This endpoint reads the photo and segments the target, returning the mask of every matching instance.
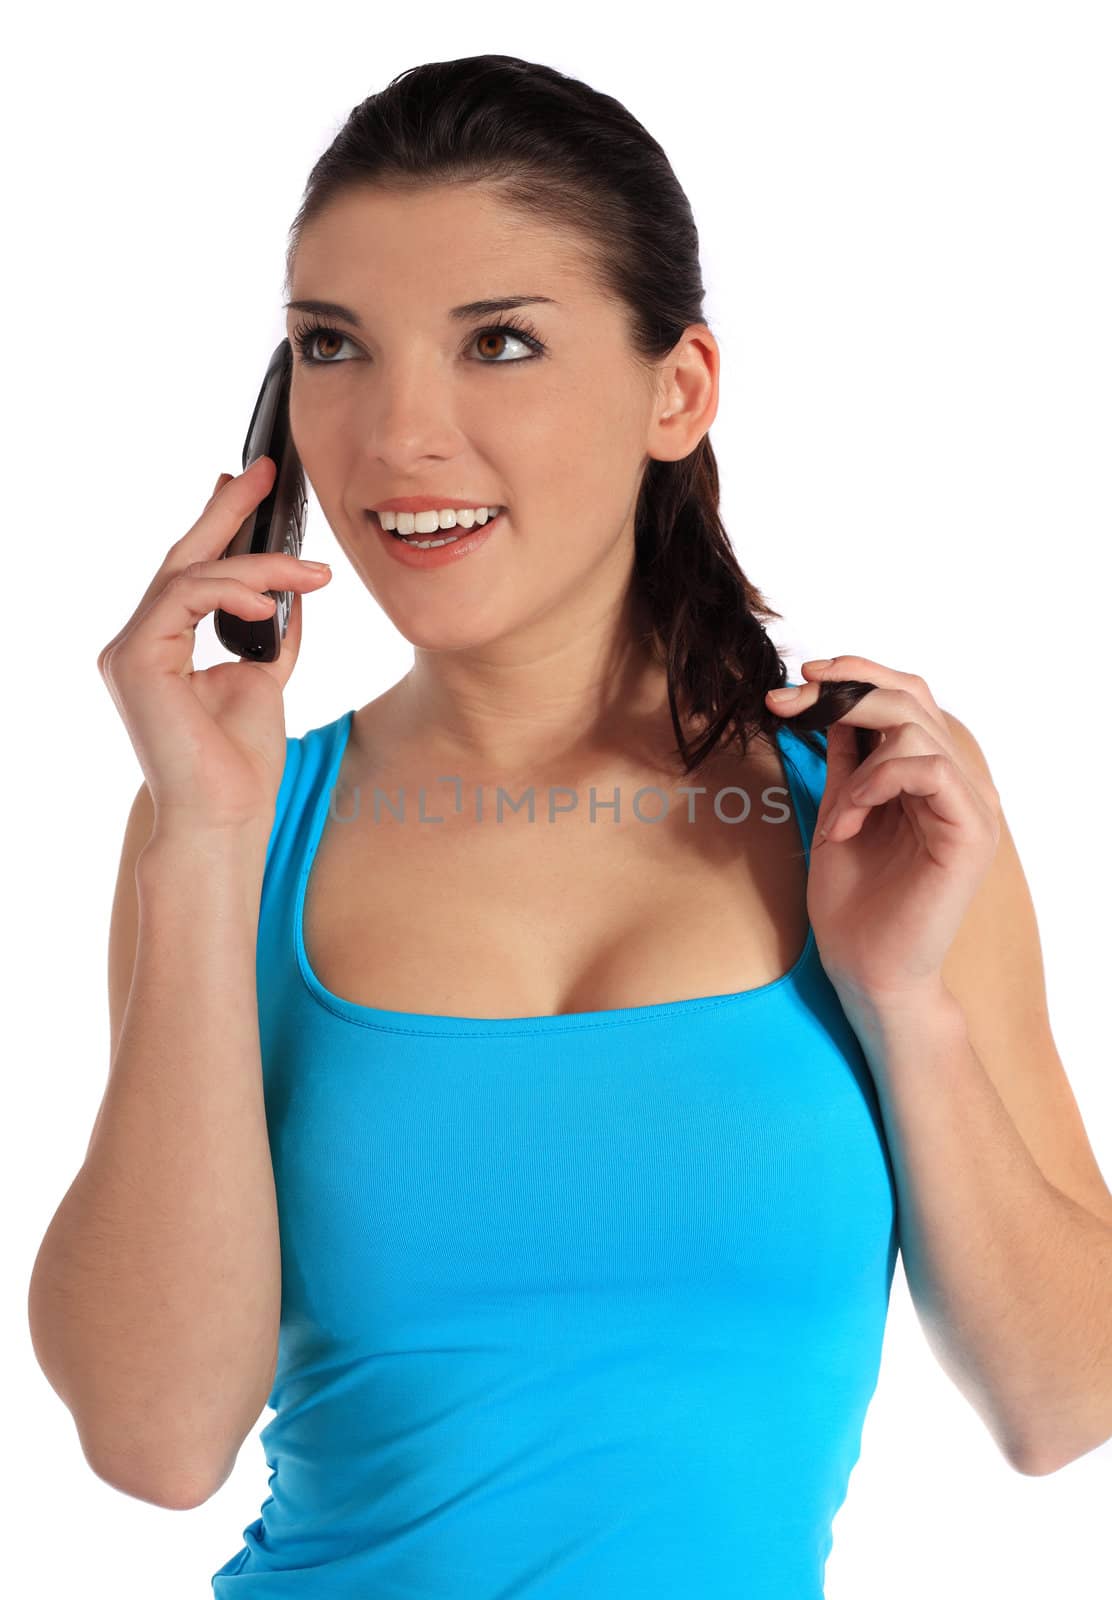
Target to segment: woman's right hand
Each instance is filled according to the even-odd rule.
[[[211,497],[194,526],[172,546],[129,620],[98,656],[98,668],[126,726],[154,801],[156,831],[182,826],[190,830],[269,829],[285,765],[286,744],[283,691],[296,662],[301,636],[301,592],[322,588],[331,574],[284,552],[222,557],[237,529],[271,489],[277,467],[264,455],[237,477],[222,472]],[[267,588],[294,592],[286,634],[278,659],[267,664],[238,658],[195,673],[192,660],[196,623],[219,608],[247,620],[259,620],[274,614],[274,603],[261,597]]]

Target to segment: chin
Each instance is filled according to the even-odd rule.
[[[388,613],[394,625],[413,647],[422,650],[440,652],[478,650],[505,636],[510,630],[506,624],[492,620],[480,622],[474,616],[460,615],[435,616],[426,612],[419,616],[413,617]]]

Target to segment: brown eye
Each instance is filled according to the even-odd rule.
[[[493,339],[504,348],[507,339],[523,348],[526,354],[512,356],[507,359],[485,359],[493,354],[489,349],[483,349],[480,364],[495,365],[508,365],[530,360],[541,353],[544,348],[539,339],[523,328],[517,328],[511,322],[481,330],[472,337],[472,344],[483,348]]]
[[[506,336],[499,332],[488,332],[477,336],[482,346],[488,346],[491,341],[497,344],[504,344]],[[483,353],[489,355],[497,354],[497,352],[485,347]]]
[[[350,341],[341,331],[329,326],[310,323],[295,330],[290,340],[297,347],[302,363],[306,366],[332,364],[343,364],[333,359],[339,347]],[[323,347],[331,344],[332,349],[319,356],[313,353],[319,347]]]
[[[481,346],[480,365],[510,365],[528,361],[543,354],[547,348],[532,330],[508,323],[480,330],[470,338],[470,345]],[[310,323],[296,328],[291,335],[291,342],[298,350],[301,362],[304,366],[346,364],[336,359],[343,345],[352,341],[337,328],[318,323]],[[507,339],[525,352],[504,359]]]
[[[342,336],[333,332],[323,331],[317,333],[311,342],[314,348],[318,348],[318,340],[322,354],[326,358],[337,353],[336,348],[330,351],[327,347],[330,342],[338,345],[343,343]]]

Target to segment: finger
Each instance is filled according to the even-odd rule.
[[[191,570],[171,578],[141,623],[105,656],[101,670],[113,699],[143,731],[150,760],[170,771],[180,758],[181,727],[191,718],[193,727],[201,727],[201,709],[188,681],[192,674],[196,624],[218,607],[245,621],[264,621],[275,612],[273,603],[236,578],[198,576]]]
[[[862,758],[857,754],[858,744],[850,730],[859,728],[878,736],[873,743],[873,749],[880,748],[897,729],[911,722],[928,732],[926,714],[919,703],[905,690],[877,686],[863,695],[861,699],[831,723],[828,730],[829,768],[840,780],[862,764]],[[842,733],[839,739],[832,738],[837,731]]]
[[[850,797],[885,761],[921,755],[946,754],[932,737],[929,729],[919,722],[906,721],[896,727],[881,731],[882,742],[861,761],[848,715],[831,726],[828,735],[827,779],[821,808],[824,824],[836,811],[839,817],[851,812],[858,819],[869,807],[869,802],[857,803]]]
[[[247,470],[235,477],[222,473],[220,483],[196,522],[171,548],[164,563],[166,570],[178,570],[197,560],[214,559],[222,555],[232,537],[246,518],[262,501],[272,487],[277,469],[271,457],[261,455]]]
[[[263,594],[274,591],[309,592],[323,588],[331,581],[332,573],[327,564],[312,563],[285,551],[232,556],[218,561],[192,563],[185,571],[186,576],[217,580],[236,579],[252,593]],[[114,651],[130,638],[140,635],[169,585],[178,574],[169,574],[157,590],[151,585],[144,605],[135,612],[127,625],[106,648]],[[188,625],[195,629],[196,620]]]
[[[874,727],[873,719],[853,718],[848,714],[830,723],[826,730],[826,783],[823,804],[832,805],[846,782],[862,761],[857,739],[852,731],[853,724],[869,730]],[[820,697],[823,683],[815,681],[798,686],[795,695],[781,700],[773,697],[777,691],[769,691],[765,702],[776,715],[789,720],[812,708]],[[874,701],[879,691],[874,689],[867,692],[855,710]]]
[[[109,682],[133,680],[132,694],[137,698],[149,689],[157,692],[158,680],[165,675],[188,676],[193,668],[192,658],[197,624],[207,615],[220,608],[246,621],[261,621],[274,613],[274,604],[266,594],[229,575],[211,578],[191,569],[170,579],[136,625],[103,653],[102,671]]]
[[[197,622],[219,606],[246,621],[260,621],[273,614],[273,603],[233,577],[211,578],[189,573],[172,578],[137,628],[102,654],[101,672],[114,699],[137,706],[152,727],[158,723],[158,708],[169,683],[190,675]]]
[[[989,830],[989,820],[957,765],[946,754],[938,752],[884,759],[866,778],[856,799],[850,803],[852,810],[868,812],[902,796],[910,800],[921,838],[940,866],[952,859],[955,849],[981,842],[982,830]],[[838,831],[843,842],[858,833],[861,821],[849,822],[850,813],[839,808],[827,828]]]
[[[906,720],[919,721],[934,735],[937,745],[953,756],[954,751],[948,727],[928,685],[920,675],[897,670],[877,661],[852,655],[840,655],[825,663],[814,661],[802,663],[801,669],[807,681],[816,685],[842,680],[873,682],[877,689],[864,698],[875,709],[879,691],[902,693],[915,702]],[[840,789],[852,772],[862,764],[857,744],[835,734],[835,724],[828,731],[828,777],[832,772]],[[886,724],[861,723],[847,717],[838,720],[852,726],[866,727],[878,732],[877,746],[886,742]],[[882,702],[878,715],[885,709]]]
[[[280,639],[279,654],[273,662],[253,661],[243,657],[244,663],[264,672],[273,677],[282,690],[289,680],[298,657],[302,635],[302,596],[300,591],[293,591],[287,622],[285,636]]]
[[[815,662],[804,662],[800,668],[808,682],[836,681],[840,679],[873,682],[879,687],[906,691],[919,701],[927,715],[938,723],[943,721],[941,712],[926,681],[918,674],[903,672],[866,658],[850,655],[843,655],[832,659],[827,665],[820,665]]]
[[[877,686],[865,693],[857,703],[827,726],[825,786],[819,813],[820,824],[826,824],[835,807],[842,808],[847,791],[869,757],[863,761],[855,729],[877,734],[872,755],[885,746],[897,729],[908,725],[920,729],[928,742],[924,748],[953,754],[949,732],[942,723],[936,722],[919,698],[903,685],[910,677],[856,657],[839,657],[832,664],[833,668],[845,663],[893,680],[892,687]],[[769,697],[766,703],[780,716],[789,719],[816,704],[825,681],[872,682],[871,677],[853,678],[847,669],[833,674],[829,668],[820,670],[799,691],[795,698],[781,703]]]
[[[179,673],[190,665],[196,626],[208,615],[221,608],[244,620],[258,621],[274,614],[276,604],[266,593],[231,575],[208,576],[191,568],[184,573],[174,575],[165,586],[136,630],[116,651],[114,664],[140,660],[144,675],[156,675],[162,671]]]
[[[836,799],[863,765],[852,729],[860,728],[877,735],[872,755],[884,747],[900,728],[912,727],[920,731],[928,742],[926,748],[952,754],[949,735],[943,724],[936,722],[917,697],[905,688],[884,688],[879,686],[864,695],[862,699],[829,726],[827,741],[827,786]]]
[[[288,681],[298,658],[302,635],[302,594],[298,591],[293,593],[287,624],[285,637],[282,641],[278,659],[272,663],[258,663],[275,678],[283,689]]]
[[[259,505],[272,483],[276,469],[269,457],[260,457],[252,467],[236,478],[223,473],[219,476],[226,481],[213,494],[200,516],[184,536],[172,545],[141,596],[131,615],[110,642],[108,648],[114,648],[128,633],[142,622],[173,576],[186,570],[193,562],[220,557],[249,513]]]
[[[801,685],[785,685],[783,690],[770,690],[766,692],[766,704],[775,715],[788,720],[815,705],[821,692],[821,682],[808,682]],[[820,802],[820,818],[822,805],[826,803],[828,810],[833,804],[837,785],[832,774],[832,767],[841,741],[836,738],[838,723],[832,723],[827,730],[826,787],[823,798]],[[853,757],[856,764],[856,750]]]

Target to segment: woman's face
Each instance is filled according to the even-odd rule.
[[[286,317],[295,359],[290,405],[293,441],[331,528],[358,575],[401,633],[418,648],[453,651],[488,644],[532,628],[544,640],[550,619],[559,637],[609,616],[626,591],[632,565],[634,514],[640,479],[651,453],[665,460],[686,456],[711,423],[717,395],[717,352],[710,332],[699,324],[701,387],[703,407],[696,425],[681,422],[691,386],[675,380],[676,354],[648,373],[631,358],[620,309],[600,298],[563,237],[523,222],[476,185],[399,196],[370,190],[339,198],[303,231],[293,267],[291,299],[332,301],[357,314],[361,327],[332,313],[318,318],[291,308]],[[434,569],[416,570],[394,559],[369,509],[388,497],[427,494],[442,508],[469,501],[504,508],[482,547]],[[552,301],[461,318],[450,313],[467,302],[536,295]],[[320,364],[303,363],[295,329],[316,320],[337,331],[310,338],[306,352]],[[508,317],[529,325],[545,348],[538,354],[516,332],[490,332]],[[680,423],[656,420],[670,409]]]

